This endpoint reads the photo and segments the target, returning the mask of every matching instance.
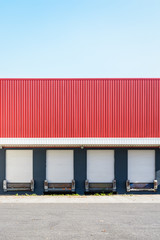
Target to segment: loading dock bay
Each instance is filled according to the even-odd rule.
[[[34,192],[38,194],[42,194],[45,192],[66,192],[83,194],[89,192],[96,192],[135,193],[159,193],[159,180],[160,156],[159,149],[0,149],[0,163],[1,167],[0,174],[0,178],[3,183],[3,187],[0,190],[0,194],[13,194],[16,192],[22,193],[27,192]]]

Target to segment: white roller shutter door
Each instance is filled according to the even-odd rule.
[[[87,153],[87,178],[89,181],[90,182],[112,182],[114,179],[114,150],[88,150]]]
[[[49,183],[61,183],[70,182],[74,179],[73,174],[74,176],[73,169],[74,168],[73,161],[73,150],[47,150],[46,161],[46,178]]]
[[[31,150],[6,150],[6,179],[7,181],[12,183],[13,182],[17,183],[21,182],[23,183],[30,182],[33,178],[33,151]]]
[[[128,179],[131,182],[153,182],[155,178],[155,151],[153,150],[129,150],[128,153]]]

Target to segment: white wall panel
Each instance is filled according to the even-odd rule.
[[[63,146],[84,146],[122,146],[120,147],[127,146],[160,146],[160,138],[0,138],[0,147],[5,146],[15,147],[22,146],[20,147],[27,146],[27,147],[32,146],[45,147],[58,146],[62,147]]]
[[[33,178],[33,151],[31,150],[6,150],[6,180],[9,182],[30,182]]]
[[[114,151],[112,150],[88,150],[87,153],[87,178],[89,181],[90,182],[112,182],[114,179]]]
[[[46,161],[46,178],[48,181],[49,182],[60,183],[67,182],[71,182],[73,179],[73,167],[74,169],[73,160],[73,150],[47,150]]]
[[[155,151],[153,150],[129,150],[128,153],[128,180],[130,180],[132,182],[137,182],[135,181],[142,182],[153,182],[153,181],[155,178]]]

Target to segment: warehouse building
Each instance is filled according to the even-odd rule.
[[[60,192],[84,194],[94,192],[113,192],[121,194],[130,193],[160,193],[160,79],[0,79],[0,194],[31,193],[39,194]]]

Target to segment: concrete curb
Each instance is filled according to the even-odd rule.
[[[132,195],[134,196],[128,195],[116,195],[114,196],[0,196],[0,204],[5,203],[107,203],[155,203],[160,203],[160,195]]]

